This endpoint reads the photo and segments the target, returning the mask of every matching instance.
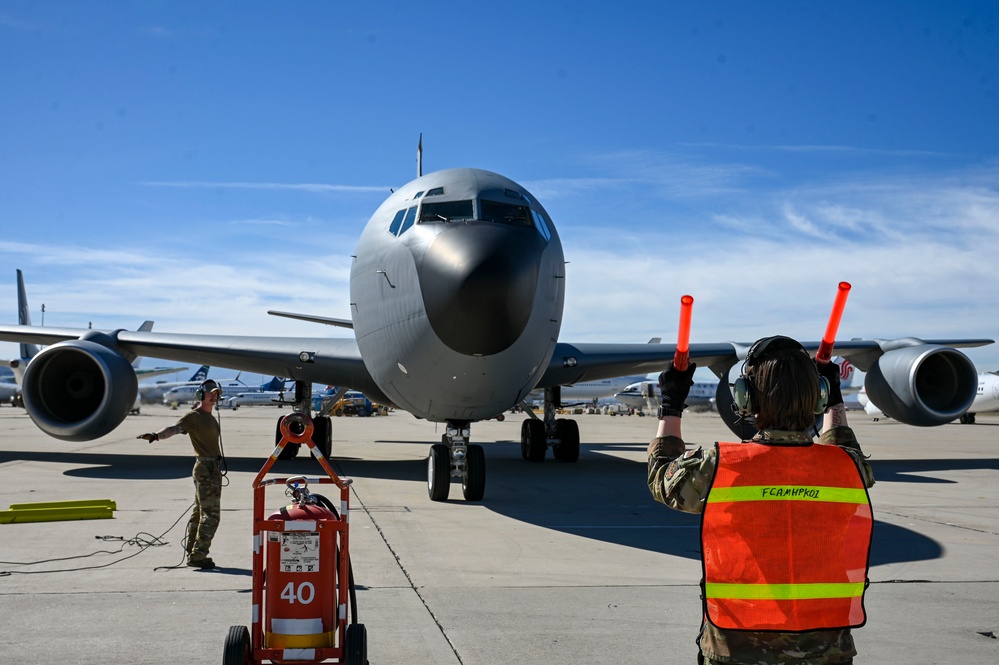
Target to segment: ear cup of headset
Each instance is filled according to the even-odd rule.
[[[830,385],[827,378],[820,375],[818,378],[819,384],[819,398],[814,412],[817,416],[825,412],[828,402],[830,390]]]
[[[744,376],[740,376],[733,384],[733,402],[739,414],[745,417],[753,414],[753,407],[751,395],[751,381]]]
[[[209,390],[214,390],[219,388],[218,383],[211,379],[207,379],[199,386],[195,393],[196,399],[200,401],[203,400],[206,394],[206,388]]]

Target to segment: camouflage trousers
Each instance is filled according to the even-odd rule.
[[[222,478],[219,463],[215,461],[205,461],[197,460],[192,473],[195,489],[195,497],[194,508],[187,529],[187,549],[190,559],[199,560],[207,557],[212,540],[220,522]]]

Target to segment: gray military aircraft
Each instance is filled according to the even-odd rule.
[[[118,427],[135,398],[136,380],[129,363],[136,354],[294,378],[296,409],[311,416],[310,384],[315,383],[358,389],[374,401],[403,409],[420,418],[447,424],[441,442],[431,447],[428,462],[428,493],[433,501],[447,500],[452,477],[460,479],[466,500],[481,500],[486,484],[483,447],[469,443],[471,423],[501,415],[537,388],[545,390],[545,417],[524,420],[521,430],[521,455],[528,461],[543,461],[550,447],[559,461],[575,462],[581,441],[575,420],[555,418],[560,386],[611,377],[660,371],[674,353],[674,345],[559,342],[566,276],[562,246],[556,227],[540,202],[526,188],[494,172],[458,167],[421,176],[392,193],[374,213],[359,238],[350,276],[351,320],[284,312],[274,314],[353,329],[353,338],[233,336],[0,325],[0,340],[51,345],[36,356],[24,375],[24,405],[38,427],[55,438],[74,441],[98,438]],[[877,403],[890,403],[895,418],[914,425],[940,425],[967,411],[977,391],[977,371],[969,359],[954,347],[981,346],[993,340],[905,340],[854,340],[837,343],[835,351],[868,373],[868,392]],[[717,410],[737,436],[747,437],[752,427],[733,412],[728,372],[748,351],[750,343],[691,344],[690,358],[719,376]],[[331,445],[331,419],[321,414],[314,421],[314,440],[327,456]],[[812,351],[819,342],[803,342]]]

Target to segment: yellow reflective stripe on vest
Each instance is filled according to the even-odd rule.
[[[760,600],[794,600],[861,597],[865,586],[864,582],[851,583],[776,584],[769,585],[758,584],[705,583],[705,594],[709,598]]]
[[[741,486],[737,487],[715,487],[710,490],[708,501],[718,503],[748,501],[789,500],[813,501],[862,504],[868,504],[868,499],[865,490],[835,487],[809,486]]]

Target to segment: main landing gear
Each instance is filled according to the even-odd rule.
[[[442,437],[442,443],[431,446],[428,462],[428,494],[432,501],[446,501],[449,495],[451,478],[461,478],[463,497],[469,501],[478,501],[483,498],[485,486],[485,460],[483,448],[478,445],[469,443],[470,425],[469,421],[447,421],[446,432]]]
[[[332,437],[333,431],[332,420],[326,408],[310,418],[313,424],[312,440],[324,457],[329,458],[332,453]],[[295,381],[295,395],[292,410],[309,417],[312,411],[311,383],[300,381]],[[279,454],[279,459],[285,460],[297,457],[302,444],[292,443],[287,443]],[[282,437],[280,426],[284,416],[277,420],[275,431],[275,444],[281,441]],[[342,387],[329,403],[330,406],[334,405],[346,390]]]
[[[544,407],[544,420],[538,419],[529,409],[528,412],[532,417],[523,421],[521,431],[521,452],[523,459],[532,462],[541,462],[545,459],[548,447],[552,448],[555,458],[560,461],[572,463],[578,461],[580,440],[578,426],[574,419],[556,419],[556,411],[560,404],[560,387],[545,388]]]

